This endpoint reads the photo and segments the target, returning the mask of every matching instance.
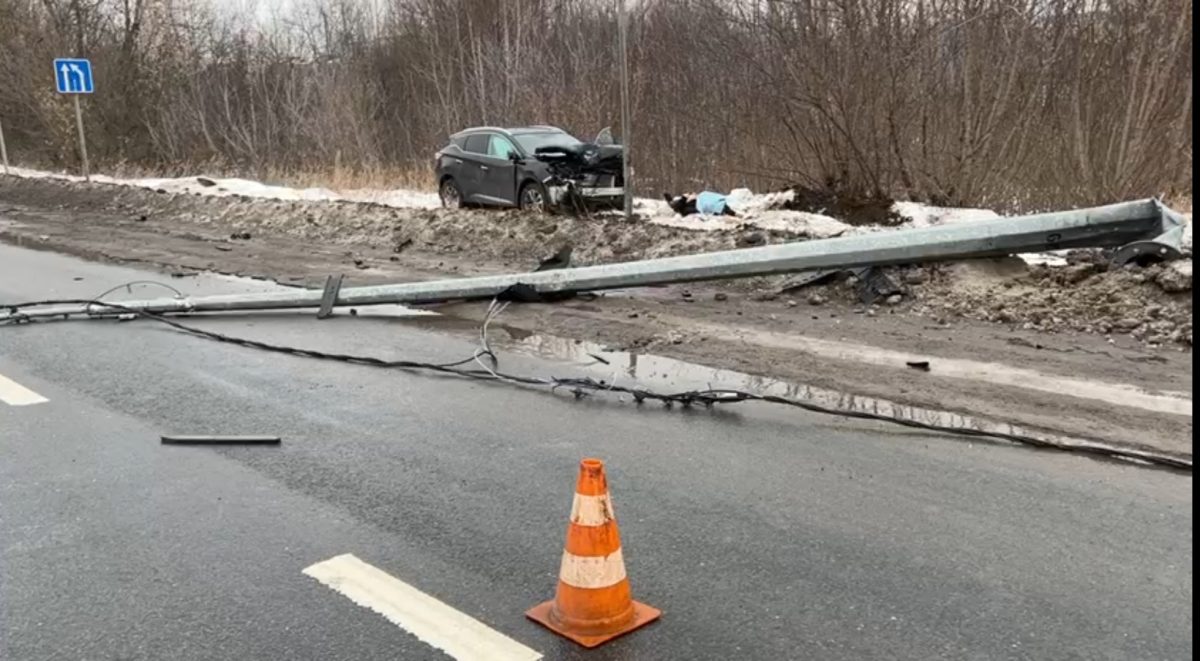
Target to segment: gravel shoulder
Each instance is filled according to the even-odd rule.
[[[587,341],[617,351],[657,355],[833,391],[1016,423],[1030,428],[1191,456],[1191,275],[1177,267],[1105,272],[1097,256],[1081,254],[1065,267],[1029,267],[1009,259],[892,271],[905,293],[891,304],[862,305],[846,281],[786,292],[782,277],[624,291],[554,303],[510,306],[497,330],[517,344],[532,333]],[[565,245],[573,246],[575,264],[619,261],[810,238],[794,233],[738,229],[708,233],[608,217],[579,219],[501,212],[400,209],[350,202],[283,202],[233,197],[215,198],[106,185],[0,177],[0,239],[10,244],[69,253],[91,259],[143,264],[173,274],[205,270],[272,279],[289,285],[318,286],[329,273],[346,273],[348,283],[372,283],[527,270]],[[1187,414],[1110,401],[1115,386],[1186,403]],[[453,318],[474,322],[483,318],[485,304],[453,304],[437,308]],[[472,332],[470,324],[433,321],[451,332]],[[1055,378],[1087,383],[1055,392]],[[916,360],[929,362],[928,372],[906,365]]]

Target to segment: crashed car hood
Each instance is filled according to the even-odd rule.
[[[536,149],[534,156],[539,161],[558,165],[582,172],[619,172],[622,166],[623,156],[623,147],[619,145],[596,145],[589,142],[570,146],[547,146]]]

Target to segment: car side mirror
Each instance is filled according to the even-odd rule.
[[[523,163],[523,159],[518,152],[514,151],[509,151],[508,157],[511,162],[515,164],[519,164]]]

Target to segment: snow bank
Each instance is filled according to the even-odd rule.
[[[765,211],[753,216],[705,216],[696,214],[685,217],[674,214],[650,218],[650,222],[660,225],[703,232],[757,229],[761,230],[789,232],[813,238],[830,238],[852,232],[854,228],[831,217],[805,212],[781,210]]]
[[[376,204],[398,208],[409,208],[432,209],[441,207],[441,202],[437,193],[405,189],[386,190],[368,189],[356,189],[341,191],[341,199],[356,202]]]
[[[695,231],[721,231],[753,229],[788,232],[813,238],[829,238],[854,232],[855,228],[834,218],[820,214],[783,209],[784,205],[794,198],[794,191],[756,194],[744,187],[730,191],[727,197],[728,205],[739,215],[735,217],[694,214],[684,217],[675,213],[664,201],[640,198],[635,200],[635,211],[647,217],[651,223]]]
[[[727,197],[727,202],[734,211],[744,215],[751,216],[770,210],[780,210],[785,204],[794,200],[795,194],[793,190],[761,194],[756,194],[747,188],[739,188],[731,191]]]
[[[287,201],[345,201],[371,203],[400,208],[435,208],[441,205],[437,194],[406,189],[386,190],[352,190],[339,193],[326,188],[295,188],[265,184],[247,179],[194,176],[174,178],[116,178],[101,174],[90,177],[93,183],[130,186],[175,193],[208,195],[220,197],[237,195],[249,197]],[[10,174],[25,178],[53,179],[76,182],[84,182],[82,176],[10,167]]]
[[[794,199],[794,191],[755,193],[746,187],[731,190],[727,197],[730,207],[738,213],[738,217],[679,216],[660,198],[634,198],[634,212],[655,224],[697,231],[743,230],[748,229],[789,232],[814,238],[826,238],[862,232],[887,231],[884,227],[854,227],[826,215],[782,208]],[[95,175],[90,179],[97,183],[138,187],[175,193],[221,196],[239,196],[286,201],[342,201],[366,203],[405,209],[431,209],[441,207],[437,193],[407,189],[380,190],[366,189],[336,191],[325,188],[295,188],[271,185],[245,179],[196,176],[172,178],[117,178],[105,175]],[[912,202],[894,202],[891,210],[906,221],[899,228],[929,227],[997,218],[998,214],[990,209],[941,207]],[[9,172],[17,177],[53,179],[82,183],[83,178],[75,175],[12,167]],[[1063,251],[1048,253],[1020,255],[1029,264],[1064,265]],[[1189,254],[1192,249],[1191,213],[1182,214],[1187,222],[1183,238],[1184,250]]]
[[[899,216],[906,219],[904,225],[908,227],[927,227],[996,218],[1000,216],[994,211],[987,209],[944,207],[939,207],[913,202],[898,202],[893,203],[891,210]]]

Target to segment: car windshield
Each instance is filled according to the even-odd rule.
[[[512,135],[520,146],[527,154],[534,154],[538,148],[550,146],[572,146],[582,144],[579,140],[564,132],[546,132],[542,133],[524,133]]]

